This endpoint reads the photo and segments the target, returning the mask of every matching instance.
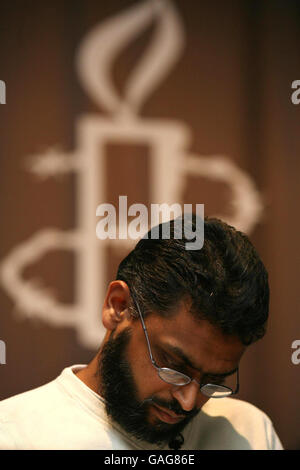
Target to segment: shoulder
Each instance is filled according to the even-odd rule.
[[[8,417],[12,417],[14,414],[18,414],[23,411],[25,413],[31,409],[37,409],[41,405],[45,406],[45,400],[51,397],[51,401],[55,400],[58,395],[59,397],[59,389],[57,385],[57,378],[47,383],[38,387],[15,395],[0,401],[0,422]]]
[[[29,416],[33,417],[39,415],[53,413],[60,409],[57,405],[62,403],[62,399],[65,404],[72,401],[72,392],[73,388],[74,377],[71,372],[72,367],[67,367],[56,377],[47,383],[40,386],[18,394],[0,401],[0,423],[15,420],[22,420]]]
[[[248,449],[282,449],[282,445],[276,433],[272,422],[266,413],[257,407],[245,401],[233,398],[223,398],[221,399],[210,399],[203,407],[197,419],[199,427],[200,437],[205,444],[209,448]],[[214,436],[208,440],[206,436]]]
[[[44,398],[55,389],[54,381],[38,387],[18,394],[0,401],[0,422],[10,417],[18,411],[24,410],[24,412],[31,406],[35,408],[38,406],[40,398]]]
[[[269,419],[267,415],[260,409],[254,405],[246,401],[234,398],[224,398],[220,399],[211,399],[203,406],[202,410],[206,413],[212,416],[216,416],[220,415],[228,417],[230,419],[235,419],[240,418],[249,420],[264,419]]]
[[[76,365],[63,370],[60,376],[44,385],[0,401],[0,449],[44,450],[61,449],[111,449],[115,444],[115,434],[106,416],[104,405],[97,395],[73,374],[72,370]]]
[[[55,390],[55,386],[51,381],[50,383],[28,391],[21,393],[0,401],[0,449],[13,449],[18,448],[18,443],[20,439],[20,435],[25,432],[28,426],[38,429],[41,424],[44,412],[47,407],[47,403],[53,399],[53,391]]]

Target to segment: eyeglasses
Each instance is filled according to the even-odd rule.
[[[237,384],[234,392],[230,387],[223,385],[208,383],[202,384],[183,373],[177,371],[167,367],[159,367],[156,363],[153,357],[152,353],[149,339],[147,331],[145,324],[139,305],[133,296],[134,303],[136,304],[137,308],[145,335],[149,352],[150,357],[152,364],[155,368],[159,376],[164,382],[177,386],[185,386],[194,381],[200,386],[201,393],[210,398],[220,398],[227,397],[231,395],[237,394],[239,390],[239,371],[237,368]]]

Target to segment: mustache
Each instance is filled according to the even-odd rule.
[[[183,410],[180,405],[176,400],[171,401],[171,402],[155,397],[151,397],[143,402],[144,403],[150,403],[156,404],[175,413],[175,414],[184,416],[187,418],[191,418],[198,414],[199,410],[200,409],[194,408],[189,411]]]

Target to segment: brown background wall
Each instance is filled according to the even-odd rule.
[[[193,138],[190,152],[205,156],[218,154],[226,155],[253,178],[264,200],[265,213],[250,235],[269,271],[271,291],[271,311],[268,336],[248,350],[241,364],[241,398],[252,402],[270,415],[285,447],[292,449],[300,448],[299,418],[300,367],[291,362],[291,343],[300,337],[299,304],[299,254],[298,250],[300,143],[299,134],[300,106],[293,105],[290,98],[292,81],[300,78],[300,4],[292,1],[273,1],[187,2],[176,0],[175,4],[184,24],[186,41],[184,53],[169,74],[146,100],[139,114],[144,118],[163,118],[184,122],[190,127]],[[0,78],[7,83],[7,105],[0,105],[0,206],[1,228],[0,261],[17,245],[43,227],[53,226],[66,230],[76,227],[76,174],[68,174],[59,179],[36,180],[26,169],[26,158],[56,146],[68,152],[74,151],[76,136],[75,123],[77,116],[88,113],[106,113],[85,94],[79,82],[74,65],[76,51],[84,35],[94,26],[138,2],[125,0],[102,2],[92,0],[62,1],[20,1],[6,2],[0,6]],[[54,379],[66,365],[88,362],[96,350],[82,348],[73,328],[56,328],[43,321],[23,317],[3,288],[0,292],[0,338],[6,342],[7,352],[6,365],[0,365],[0,400],[40,385]],[[147,170],[147,149],[116,144],[107,150],[111,157],[107,185],[110,191],[106,202],[115,200],[117,194],[126,194],[135,201],[149,203],[146,184]],[[46,286],[55,286],[59,301],[66,303],[74,301],[74,253],[56,250],[24,270],[24,279],[41,278]],[[206,215],[230,214],[228,186],[203,179],[190,178],[183,202],[204,203]],[[121,95],[131,70],[142,56],[153,35],[153,24],[118,55],[113,68],[113,79]],[[109,257],[107,283],[121,258],[121,253],[111,252]]]

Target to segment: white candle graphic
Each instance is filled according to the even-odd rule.
[[[74,171],[78,174],[77,200],[77,228],[68,232],[47,228],[39,232],[13,250],[1,264],[1,282],[15,302],[29,317],[38,317],[53,325],[76,327],[80,344],[92,348],[97,347],[104,333],[101,323],[100,310],[106,288],[105,281],[105,247],[113,241],[109,239],[100,241],[96,236],[96,207],[106,201],[105,185],[106,173],[106,143],[117,142],[146,145],[149,151],[150,202],[160,204],[165,203],[170,205],[181,202],[186,178],[189,173],[203,176],[228,183],[232,191],[232,200],[235,210],[234,217],[229,222],[245,231],[249,231],[259,218],[262,208],[258,194],[251,180],[226,158],[211,156],[206,158],[188,154],[191,137],[189,129],[184,123],[172,120],[146,119],[140,116],[139,111],[144,101],[164,77],[183,50],[184,36],[179,16],[171,1],[147,0],[136,5],[102,24],[89,33],[80,46],[77,63],[78,73],[84,88],[91,98],[107,111],[105,116],[93,115],[80,116],[76,124],[76,146],[73,154],[65,155],[53,150],[35,159],[31,169],[38,175],[48,175],[60,172]],[[50,250],[59,248],[76,251],[76,299],[73,305],[62,305],[47,293],[22,278],[22,271],[26,265],[38,259]],[[143,58],[133,71],[126,84],[123,97],[119,97],[114,87],[110,74],[112,64],[119,52],[154,19],[156,26],[153,39]],[[132,247],[132,241],[123,237],[115,242],[121,246]]]

